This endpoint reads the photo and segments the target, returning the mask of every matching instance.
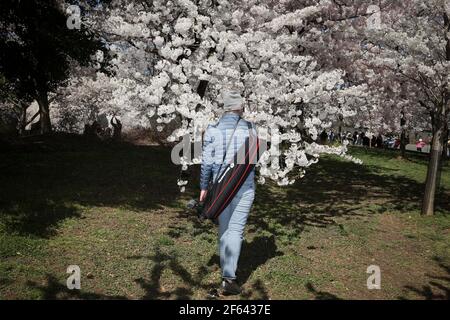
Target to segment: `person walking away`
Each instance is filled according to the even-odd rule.
[[[205,200],[209,180],[217,178],[219,167],[221,172],[227,165],[219,166],[222,162],[226,164],[230,162],[249,134],[248,122],[241,118],[243,111],[243,100],[239,92],[235,90],[223,92],[223,105],[224,113],[217,124],[208,126],[204,136],[200,180],[200,201]],[[241,290],[238,284],[236,275],[246,221],[255,197],[254,167],[251,172],[231,202],[218,218],[219,226],[219,251],[222,280],[220,291],[225,295],[232,295],[239,294]],[[227,155],[223,161],[225,151]],[[228,150],[226,149],[229,142]]]

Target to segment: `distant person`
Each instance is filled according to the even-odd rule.
[[[365,138],[365,133],[363,132],[361,132],[360,136],[359,140],[360,138],[360,144],[364,146]]]
[[[347,135],[346,133],[345,140],[346,138],[349,142],[353,143],[353,137],[350,131],[347,131]]]
[[[426,145],[424,141],[420,138],[418,142],[417,140],[416,147],[416,148],[418,152],[422,152],[423,147]]]
[[[377,146],[377,139],[375,135],[374,134],[371,140],[371,147],[374,148]]]
[[[111,118],[111,120],[110,122],[113,127],[113,138],[114,140],[119,141],[121,138],[122,123],[117,119],[115,115]],[[113,120],[115,120],[115,124],[114,122]]]
[[[93,137],[97,138],[101,138],[102,133],[102,129],[98,121],[96,120],[95,119],[91,126],[91,130],[90,132],[93,136]]]
[[[363,146],[368,147],[370,147],[370,139],[364,132],[363,134]]]
[[[376,143],[378,148],[382,148],[383,146],[383,139],[381,134],[379,134],[377,138]]]
[[[335,137],[334,134],[333,130],[332,129],[329,133],[329,141],[332,143],[333,142]]]
[[[355,131],[353,135],[353,143],[355,146],[358,142],[359,135],[357,131]]]
[[[327,142],[327,134],[325,130],[324,129],[320,135],[321,142],[322,144],[326,144]]]
[[[447,157],[450,157],[450,138],[447,142]]]

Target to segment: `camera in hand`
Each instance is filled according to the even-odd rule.
[[[199,218],[203,220],[207,218],[202,214],[203,212],[203,202],[200,202],[194,199],[192,199],[187,203],[186,208],[189,210],[195,211],[198,217]]]

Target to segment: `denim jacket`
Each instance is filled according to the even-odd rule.
[[[202,158],[200,181],[200,186],[201,190],[206,190],[210,179],[215,179],[221,164],[223,162],[221,171],[225,168],[227,163],[231,162],[236,153],[245,141],[249,134],[248,122],[235,113],[230,112],[223,115],[217,124],[213,125],[209,125],[204,135],[203,141]],[[254,167],[243,186],[254,188]],[[225,161],[222,160],[228,143],[230,144],[226,155]],[[236,125],[237,121],[239,121],[231,141],[230,138]],[[256,132],[253,125],[252,130],[256,136]]]

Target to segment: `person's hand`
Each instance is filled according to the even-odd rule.
[[[206,199],[207,190],[201,190],[199,200],[200,202],[204,201],[205,197]]]

